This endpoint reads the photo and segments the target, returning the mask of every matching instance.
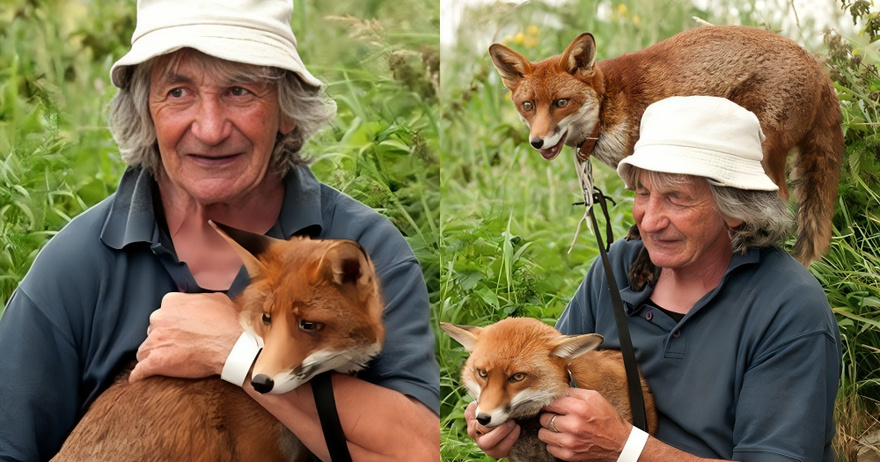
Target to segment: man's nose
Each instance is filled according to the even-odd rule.
[[[199,140],[208,145],[217,145],[230,136],[232,129],[232,124],[228,117],[226,111],[221,103],[212,98],[203,98],[199,103],[193,123],[192,128],[192,132]]]
[[[668,224],[668,220],[663,208],[653,201],[649,201],[643,208],[642,218],[639,223],[639,230],[645,232],[655,232],[664,229]]]

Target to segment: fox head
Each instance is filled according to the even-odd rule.
[[[235,248],[250,276],[251,282],[236,300],[241,309],[240,320],[245,329],[262,341],[263,347],[253,367],[252,382],[255,389],[263,393],[285,393],[308,381],[317,374],[331,370],[348,373],[362,369],[371,358],[379,353],[384,340],[383,309],[378,280],[372,263],[365,251],[357,242],[346,240],[317,240],[295,237],[287,241],[238,230],[211,222],[212,226]]]
[[[529,143],[541,153],[544,158],[551,160],[557,156],[564,145],[579,147],[588,139],[594,139],[598,134],[599,113],[604,92],[602,74],[595,66],[596,49],[594,37],[587,32],[577,37],[567,48],[562,55],[549,58],[543,61],[534,63],[512,49],[497,43],[490,46],[489,51],[495,67],[501,76],[503,84],[511,91],[511,97],[519,113],[530,129]]]
[[[540,321],[532,318],[506,318],[492,325],[484,327],[454,325],[441,322],[441,328],[457,341],[463,345],[470,355],[462,371],[462,382],[477,403],[476,415],[479,423],[489,427],[497,426],[510,419],[519,419],[535,415],[545,406],[565,394],[570,385],[567,367],[571,360],[598,347],[605,340],[599,334],[586,334],[574,336],[566,336]]]

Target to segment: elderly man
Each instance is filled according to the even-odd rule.
[[[52,457],[86,408],[136,356],[139,361],[130,380],[156,375],[202,377],[219,374],[241,386],[256,352],[236,349],[242,331],[232,299],[249,281],[240,259],[209,225],[208,220],[279,238],[301,235],[358,240],[373,258],[384,294],[387,335],[384,352],[360,376],[335,375],[332,380],[340,417],[354,460],[439,460],[439,370],[434,358],[427,292],[418,262],[395,226],[372,210],[316,180],[299,156],[305,140],[332,117],[335,107],[323,94],[322,83],[305,70],[290,28],[291,0],[213,2],[201,1],[140,0],[132,48],[111,70],[112,81],[120,90],[111,103],[111,126],[128,167],[115,194],[73,220],[47,244],[10,302],[0,323],[0,370],[6,378],[0,392],[0,460],[46,460]],[[282,395],[259,395],[246,383],[245,389],[325,461],[328,454],[308,384]],[[227,358],[245,366],[226,377]]]
[[[544,409],[539,436],[551,454],[566,461],[683,461],[712,459],[754,461],[834,461],[831,441],[835,431],[833,412],[840,369],[840,341],[838,328],[820,284],[806,270],[777,246],[784,241],[791,220],[786,205],[761,167],[763,135],[755,115],[728,100],[714,97],[673,97],[650,105],[642,117],[641,134],[633,155],[620,162],[618,172],[635,195],[632,213],[643,240],[615,242],[609,253],[621,293],[639,366],[654,394],[660,420],[657,434],[651,438],[622,419],[603,397],[589,390],[576,389]],[[604,335],[606,348],[620,348],[604,268],[594,264],[556,326],[564,334],[595,332]],[[490,430],[476,427],[472,405],[467,411],[469,434],[495,458],[506,454],[519,432],[512,422]],[[660,272],[653,283],[637,291],[624,284],[633,262],[643,247]]]

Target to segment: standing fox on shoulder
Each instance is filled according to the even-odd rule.
[[[584,162],[592,155],[614,168],[622,158],[631,154],[638,138],[641,115],[650,103],[672,96],[706,95],[728,98],[757,115],[766,138],[763,144],[765,172],[778,186],[780,195],[787,200],[786,159],[793,147],[799,151],[793,166],[796,199],[800,205],[798,213],[798,239],[793,251],[795,258],[806,266],[818,259],[828,250],[831,237],[831,221],[844,149],[841,112],[833,85],[818,61],[795,42],[764,29],[741,26],[706,26],[683,32],[643,50],[596,62],[596,44],[593,36],[587,32],[578,36],[561,55],[533,63],[509,48],[499,44],[490,46],[490,55],[519,112],[530,128],[530,144],[549,160],[556,157],[565,144],[574,148],[579,159]]]
[[[597,391],[617,409],[621,416],[631,422],[632,418],[626,375],[620,350],[594,351],[604,340],[600,334],[565,336],[549,325],[532,318],[507,318],[487,327],[455,325],[441,322],[441,328],[454,339],[463,345],[470,355],[462,371],[461,380],[477,403],[476,418],[482,426],[495,427],[513,418],[523,430],[507,457],[512,462],[556,462],[537,435],[540,425],[538,415],[543,407],[564,396],[573,382],[578,387]],[[641,379],[649,433],[654,434],[658,424],[653,398],[647,383]]]
[[[287,242],[219,225],[214,227],[237,250],[252,280],[235,302],[241,307],[240,321],[247,331],[262,340],[263,348],[252,370],[254,388],[261,393],[281,393],[294,389],[320,373],[331,370],[347,373],[358,371],[380,350],[384,340],[383,307],[377,277],[371,261],[359,243],[346,240],[314,240],[296,237]],[[310,461],[312,455],[293,434],[242,389],[218,378],[187,379],[156,376],[130,383],[126,374],[100,395],[68,438],[53,461],[233,461]]]

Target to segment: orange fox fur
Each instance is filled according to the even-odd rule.
[[[219,231],[239,252],[251,277],[251,282],[236,300],[240,308],[243,327],[263,338],[264,346],[253,369],[253,376],[273,377],[283,382],[285,374],[296,385],[306,382],[316,374],[330,369],[348,373],[359,369],[379,350],[384,339],[383,310],[376,274],[367,255],[357,242],[341,240],[322,241],[297,238],[285,241],[220,226]],[[280,422],[241,389],[216,377],[195,380],[163,377],[152,377],[130,384],[126,376],[117,381],[95,401],[61,448],[54,461],[230,461],[311,461],[311,454]]]
[[[497,43],[490,47],[490,55],[519,112],[530,128],[530,143],[548,159],[554,158],[565,145],[572,146],[583,161],[591,155],[614,168],[623,157],[630,155],[638,138],[641,115],[650,103],[672,96],[707,95],[728,98],[756,114],[766,137],[763,147],[765,172],[779,187],[779,195],[787,199],[786,158],[793,147],[798,149],[791,174],[795,186],[794,195],[799,204],[798,219],[798,238],[792,254],[805,266],[818,259],[828,250],[831,237],[831,221],[844,149],[841,112],[833,85],[818,61],[795,42],[764,29],[740,26],[705,26],[680,33],[643,50],[596,62],[596,46],[593,36],[587,33],[579,35],[561,55],[532,63],[517,52]]]
[[[536,435],[539,428],[538,415],[543,407],[566,394],[573,380],[579,388],[596,390],[615,407],[624,419],[632,421],[626,376],[621,353],[615,350],[594,351],[604,340],[599,334],[586,334],[575,336],[564,336],[552,327],[532,318],[507,318],[487,327],[461,326],[441,322],[441,328],[454,339],[463,345],[470,355],[462,371],[462,382],[477,403],[476,417],[483,426],[494,427],[512,418],[522,426],[522,430],[508,457],[511,462],[556,462]],[[647,383],[641,379],[649,430],[653,434],[658,426],[653,397]]]

